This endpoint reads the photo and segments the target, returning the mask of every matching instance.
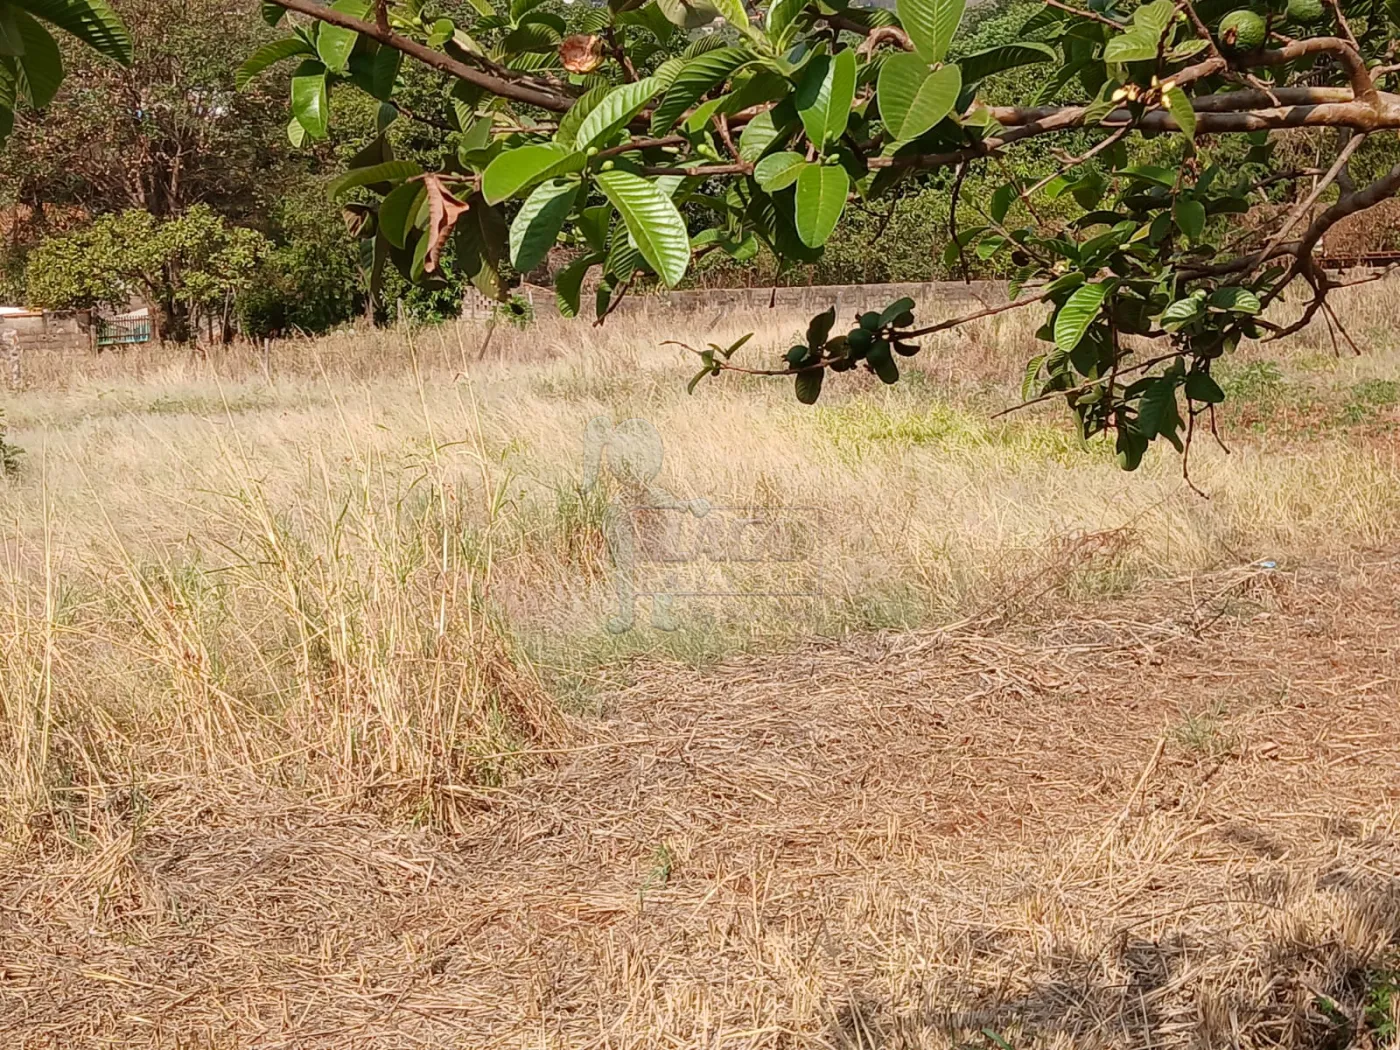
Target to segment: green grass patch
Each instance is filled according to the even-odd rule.
[[[1220,381],[1226,396],[1226,404],[1251,403],[1257,405],[1272,405],[1283,399],[1290,386],[1279,367],[1273,361],[1254,361],[1238,367],[1226,369]]]
[[[1195,757],[1218,761],[1236,753],[1241,745],[1240,737],[1227,723],[1227,707],[1219,702],[1203,711],[1186,714],[1181,722],[1171,730],[1170,737],[1184,753]]]
[[[864,398],[819,409],[810,417],[821,441],[846,459],[856,460],[903,449],[930,448],[954,452],[996,448],[1024,458],[1082,462],[1088,452],[1092,458],[1107,458],[1094,456],[1096,445],[1083,443],[1069,427],[1013,420],[990,420],[986,415],[939,402],[914,406],[889,406]]]
[[[1341,421],[1348,425],[1361,425],[1373,422],[1387,410],[1400,403],[1400,381],[1376,378],[1370,378],[1357,383],[1350,387],[1347,400],[1340,410]]]
[[[1383,378],[1368,378],[1349,384],[1327,383],[1320,368],[1298,378],[1290,377],[1273,361],[1256,361],[1223,370],[1222,386],[1226,393],[1225,418],[1232,428],[1260,434],[1275,434],[1288,438],[1316,437],[1360,427],[1372,428],[1386,424],[1396,405],[1400,403],[1400,381]]]

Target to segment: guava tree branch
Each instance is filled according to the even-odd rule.
[[[1044,296],[1034,295],[983,309],[917,329],[894,332],[894,339],[903,341],[961,327],[973,322],[1045,301]],[[743,374],[762,376],[789,376],[829,368],[835,362],[831,359],[804,365],[779,368],[752,368],[717,359],[712,362],[712,367],[717,371],[730,371]],[[702,352],[684,343],[666,340],[662,345],[673,345],[681,347],[698,356],[702,356]]]
[[[875,51],[881,43],[889,42],[894,44],[904,51],[913,51],[913,46],[906,32],[901,28],[893,26],[884,26],[870,30],[866,40],[857,50],[860,55],[867,57]]]
[[[1371,208],[1400,191],[1400,163],[1385,175],[1360,190],[1344,195],[1335,203],[1315,219],[1304,232],[1298,244],[1295,254],[1301,258],[1309,255],[1326,232],[1339,221],[1353,214]]]
[[[1081,8],[1055,0],[1045,0],[1046,5],[1073,15],[1103,24],[1120,31],[1127,28],[1126,24],[1096,12]]]
[[[1156,365],[1166,363],[1180,357],[1180,352],[1174,348],[1171,352],[1155,356],[1115,370],[1104,376],[1090,380],[1072,388],[1050,390],[1038,396],[1007,407],[990,415],[989,419],[997,419],[1050,400],[1067,397],[1071,398],[1090,393],[1097,387],[1113,385],[1117,380],[1135,373],[1145,372]]]
[[[1400,191],[1400,165],[1396,165],[1385,175],[1360,190],[1343,194],[1338,201],[1315,218],[1295,242],[1271,243],[1261,250],[1218,262],[1183,268],[1179,271],[1184,278],[1221,277],[1248,273],[1273,260],[1291,258],[1292,273],[1311,277],[1313,269],[1312,254],[1326,232],[1346,217],[1371,208]],[[1334,180],[1338,164],[1324,176],[1324,181]],[[1319,292],[1324,295],[1327,283],[1324,277]],[[1287,227],[1292,225],[1291,220],[1284,228],[1285,236]],[[1350,155],[1348,151],[1342,162]]]
[[[1376,101],[1376,88],[1355,43],[1335,37],[1317,37],[1293,41],[1279,49],[1263,51],[1244,57],[1239,64],[1250,68],[1283,66],[1307,57],[1323,54],[1332,54],[1346,71],[1356,98],[1372,103]]]
[[[1253,89],[1231,91],[1198,97],[1192,100],[1193,108],[1197,113],[1218,113],[1237,112],[1276,107],[1347,103],[1353,101],[1354,95],[1350,87],[1320,87],[1273,87],[1269,90]]]
[[[495,72],[485,72],[388,28],[322,5],[312,0],[270,0],[278,6],[360,34],[399,51],[434,69],[481,88],[498,96],[558,113],[566,112],[573,104],[573,97],[547,90],[522,76],[518,78],[511,76],[509,71],[497,68]]]
[[[1360,45],[1340,5],[1339,0],[1325,0],[1332,13],[1337,25],[1342,31],[1349,45],[1359,51]]]
[[[858,49],[858,53],[864,56],[870,55],[881,43],[891,43],[905,51],[913,51],[913,45],[905,30],[897,26],[888,26],[868,27],[855,20],[839,14],[823,15],[821,19],[834,29],[868,37]]]
[[[644,175],[657,176],[708,177],[714,176],[751,175],[755,166],[747,162],[736,162],[728,164],[706,164],[700,163],[684,166],[644,166],[641,170]]]
[[[1223,92],[1191,100],[1198,113],[1232,113],[1258,110],[1259,120],[1223,120],[1208,128],[1198,123],[1198,132],[1230,133],[1315,126],[1343,126],[1363,130],[1380,130],[1400,126],[1400,96],[1379,92],[1359,53],[1343,40],[1332,36],[1291,41],[1282,47],[1228,60],[1219,53],[1171,74],[1170,81],[1183,89],[1202,79],[1245,68],[1274,68],[1326,53],[1337,57],[1350,78],[1350,89],[1334,87],[1284,87]],[[1088,105],[1054,105],[1037,107],[989,106],[989,113],[1006,128],[1034,125],[1034,133],[1041,134],[1082,126]],[[1164,110],[1147,114],[1142,127],[1149,130],[1179,130]],[[1102,123],[1109,127],[1130,123],[1133,117],[1125,107],[1113,112]],[[742,124],[772,106],[761,106],[729,117],[733,127]],[[1353,109],[1310,112],[1313,106],[1355,104]],[[958,152],[960,159],[986,155],[987,150],[972,153]],[[851,22],[852,31],[870,32]]]
[[[1356,100],[1335,102],[1346,89],[1324,88],[1284,88],[1274,93],[1283,99],[1297,100],[1296,104],[1232,111],[1224,107],[1264,100],[1262,92],[1248,91],[1222,93],[1192,100],[1197,113],[1197,134],[1224,134],[1317,127],[1349,128],[1359,132],[1400,129],[1400,96],[1378,92],[1375,105]],[[871,168],[910,168],[929,170],[952,166],[976,158],[991,155],[1016,142],[1083,126],[1087,106],[1042,107],[988,107],[989,115],[1008,130],[963,148],[931,154],[900,155],[870,158]],[[1179,125],[1166,109],[1152,110],[1135,119],[1131,111],[1124,107],[1113,111],[1098,125],[1109,132],[1130,126],[1149,132],[1180,131]],[[1233,95],[1250,96],[1237,102]]]
[[[1313,206],[1322,195],[1340,176],[1352,154],[1361,146],[1367,136],[1363,133],[1353,135],[1346,143],[1333,165],[1317,183],[1310,194],[1294,208],[1272,236],[1262,251],[1262,255],[1267,258],[1272,251],[1304,216],[1310,213]],[[1300,245],[1299,256],[1311,251],[1311,245],[1304,249]]]
[[[1229,62],[1219,54],[1179,71],[1172,79],[1181,88],[1235,66],[1274,67],[1323,53],[1335,56],[1351,80],[1351,98],[1342,88],[1314,87],[1226,92],[1194,99],[1198,133],[1237,133],[1305,127],[1345,127],[1364,132],[1400,128],[1400,96],[1379,92],[1356,49],[1347,41],[1333,36],[1294,41],[1278,49],[1263,51]],[[562,114],[574,104],[572,95],[484,60],[490,71],[482,70],[383,26],[308,0],[271,0],[280,7],[360,33],[440,71],[508,99]],[[962,149],[937,154],[871,159],[871,167],[909,167],[927,169],[954,165],[991,154],[1017,140],[1082,126],[1088,106],[991,107],[990,114],[1008,131]],[[1136,127],[1146,131],[1178,131],[1175,120],[1164,110],[1153,110],[1136,119]],[[1125,108],[1111,112],[1101,125],[1111,131],[1135,123],[1132,113]],[[850,19],[834,15],[829,21],[836,28],[869,34],[873,33]],[[739,127],[767,106],[730,116],[731,126]],[[905,46],[906,40],[887,35],[897,46]]]
[[[1364,132],[1400,129],[1400,96],[1383,92],[1375,105],[1360,101],[1328,102],[1322,101],[1247,110],[1221,112],[1204,109],[1199,112],[1196,129],[1198,134],[1227,134],[1269,130],[1286,130],[1310,127],[1344,127]],[[1153,110],[1138,120],[1137,126],[1145,130],[1166,131],[1181,130],[1167,110]],[[1125,109],[1112,112],[1101,124],[1109,129],[1133,122],[1131,113]],[[1082,125],[1082,113],[1080,119],[1058,124],[1054,130]],[[1322,92],[1317,98],[1326,98],[1328,89],[1293,89]],[[1199,101],[1212,100],[1223,96],[1207,96]],[[993,107],[992,116],[998,116],[998,110]]]
[[[1288,263],[1284,284],[1301,274],[1322,297],[1328,284],[1311,257],[1324,232],[1337,222],[1400,191],[1400,165],[1362,190],[1352,190],[1347,175],[1347,160],[1369,133],[1400,129],[1400,94],[1380,90],[1384,68],[1368,70],[1359,45],[1332,0],[1337,35],[1281,41],[1281,45],[1240,55],[1225,55],[1188,0],[1178,0],[1200,36],[1210,43],[1202,58],[1168,75],[1158,59],[1163,82],[1119,92],[1132,98],[1104,116],[1099,105],[993,106],[982,108],[993,124],[979,140],[971,127],[961,128],[957,147],[936,152],[879,155],[889,131],[852,145],[868,169],[891,169],[895,172],[952,168],[965,173],[969,162],[995,155],[1021,141],[1092,126],[1104,138],[1080,157],[1061,157],[1061,171],[1083,162],[1131,132],[1158,133],[1183,130],[1163,102],[1173,88],[1184,89],[1195,113],[1194,130],[1198,136],[1323,127],[1337,129],[1347,142],[1338,158],[1309,196],[1268,239],[1262,249],[1231,258],[1238,245],[1226,245],[1176,268],[1187,279],[1226,278],[1228,284],[1279,257]],[[436,50],[393,27],[383,0],[376,0],[372,22],[311,0],[271,0],[281,8],[355,32],[499,98],[559,114],[571,110],[582,90],[545,76],[517,73],[476,52]],[[758,105],[717,117],[712,127],[731,155],[731,164],[697,145],[694,135],[673,131],[674,120],[660,136],[648,136],[653,113],[645,108],[631,116],[627,141],[611,140],[597,158],[676,148],[673,156],[649,156],[640,172],[650,176],[753,176],[755,164],[736,149],[732,132],[775,106],[790,90],[785,86]],[[864,36],[859,51],[867,56],[883,45],[909,50],[910,36],[898,27],[869,27],[849,13],[816,16],[828,29]],[[1050,6],[1122,29],[1113,18],[1072,5],[1072,0],[1044,0]],[[1341,199],[1297,233],[1324,191],[1335,185]],[[1329,85],[1295,84],[1318,58]],[[618,40],[611,32],[604,34],[630,80],[635,79]],[[907,335],[920,335],[965,324],[984,313],[945,322]],[[1277,85],[1253,75],[1251,71],[1290,70]],[[1209,84],[1211,93],[1190,98],[1191,92]],[[622,9],[640,6],[641,0],[625,0]],[[1018,307],[1038,300],[1026,299],[1004,308]],[[1021,195],[1029,197],[1046,179]],[[722,80],[710,93],[727,88]]]

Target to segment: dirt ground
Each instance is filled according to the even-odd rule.
[[[124,1046],[201,1047],[1213,1047],[1395,1045],[1394,953],[1400,941],[1400,747],[1395,640],[1400,621],[1400,559],[1378,556],[1295,568],[1246,567],[1099,604],[1092,618],[1029,609],[939,632],[869,636],[706,668],[635,666],[543,770],[508,788],[459,791],[463,832],[451,836],[377,822],[368,798],[316,806],[273,798],[251,784],[239,796],[171,783],[107,800],[114,833],[79,847],[43,828],[21,858],[0,859],[0,1045],[14,1048]]]

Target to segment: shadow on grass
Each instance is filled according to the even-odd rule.
[[[1306,935],[1298,923],[1276,922],[1268,938],[1243,946],[1234,930],[1200,932],[1182,928],[1155,940],[1136,936],[1128,925],[1103,953],[1055,952],[1039,977],[1029,980],[967,981],[912,1009],[851,990],[843,1001],[829,1002],[830,1023],[824,1039],[829,1046],[865,1050],[949,1045],[960,1050],[1024,1050],[1041,1047],[1286,1047],[1292,1050],[1337,1050],[1354,1047],[1394,1050],[1400,1041],[1400,878],[1352,866],[1317,875],[1312,890],[1337,899],[1343,913],[1337,928]],[[1372,927],[1382,935],[1366,942],[1340,926]],[[1257,906],[1284,912],[1265,892]],[[968,1004],[950,1009],[939,1001]],[[996,965],[989,955],[984,971]]]

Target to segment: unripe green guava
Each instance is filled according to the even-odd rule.
[[[1253,51],[1263,46],[1267,33],[1265,20],[1249,9],[1237,9],[1224,16],[1220,23],[1219,30],[1220,42],[1226,51],[1232,53],[1244,53]]]
[[[1325,16],[1325,10],[1321,0],[1288,0],[1287,9],[1287,15],[1290,21],[1300,24],[1308,25],[1322,21]]]

